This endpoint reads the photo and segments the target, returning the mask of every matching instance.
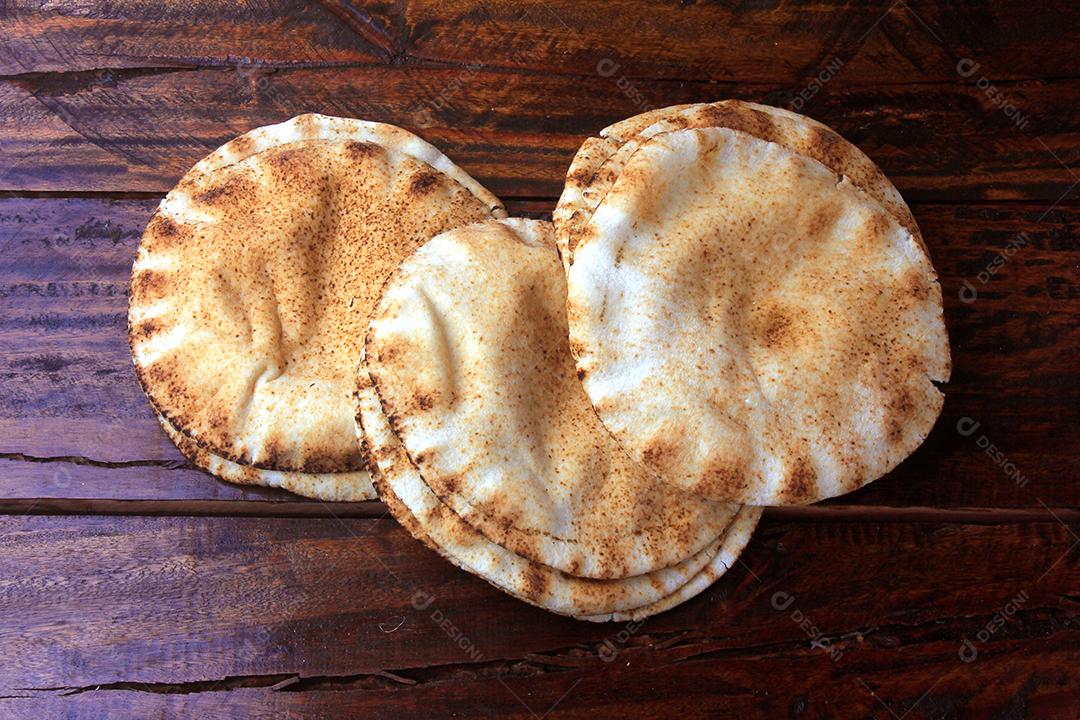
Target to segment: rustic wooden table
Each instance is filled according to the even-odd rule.
[[[0,3],[0,665],[0,718],[371,716],[681,717],[1076,718],[1080,712],[1080,276],[1080,6],[1073,2],[1000,2],[744,3],[735,10],[696,4],[539,0],[511,6],[461,1],[346,2],[42,3]],[[140,232],[159,199],[198,158],[240,132],[309,111],[392,122],[430,139],[505,200],[513,213],[548,216],[573,153],[585,135],[645,107],[730,97],[792,107],[832,125],[880,164],[911,203],[942,279],[955,368],[943,415],[925,445],[893,473],[855,494],[809,508],[769,510],[741,563],[703,596],[641,624],[592,626],[523,605],[447,564],[407,536],[376,502],[333,506],[217,481],[188,465],[158,428],[132,374],[125,333],[127,277]]]

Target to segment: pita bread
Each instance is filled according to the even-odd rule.
[[[549,223],[512,219],[465,226],[437,236],[405,261],[388,283],[371,320],[366,341],[367,366],[394,431],[433,493],[489,540],[525,558],[579,577],[610,579],[639,575],[676,564],[702,550],[723,533],[738,507],[705,501],[658,482],[621,450],[599,422],[580,386],[567,344],[566,289]]]
[[[922,237],[908,207],[895,187],[875,164],[860,150],[827,126],[810,118],[780,108],[733,100],[676,106],[651,111],[622,121],[602,130],[599,138],[588,138],[575,157],[567,174],[566,185],[553,216],[560,253],[566,268],[572,262],[573,250],[591,214],[619,175],[625,162],[641,144],[657,134],[685,128],[728,127],[783,146],[820,162],[838,174],[848,176],[853,183],[883,205],[902,226],[909,230],[925,251]]]
[[[200,468],[219,478],[236,484],[261,486],[283,489],[298,495],[327,502],[356,502],[376,499],[377,495],[372,485],[370,473],[366,470],[336,473],[305,473],[269,470],[239,464],[206,451],[169,424],[160,414],[154,413],[165,432],[186,458]]]
[[[351,400],[354,367],[366,318],[383,283],[401,259],[432,236],[452,227],[506,214],[498,200],[433,147],[405,130],[384,124],[304,114],[282,124],[256,129],[230,142],[198,163],[163,200],[143,236],[133,267],[129,309],[129,336],[136,372],[150,400],[169,425],[210,455],[237,465],[264,470],[317,475],[361,472],[367,465],[354,439]]]
[[[509,595],[559,614],[602,622],[613,617],[650,615],[675,605],[701,591],[722,574],[745,545],[761,511],[744,507],[732,520],[725,532],[704,550],[673,567],[661,569],[649,574],[617,580],[595,580],[571,576],[541,564],[533,563],[486,539],[435,496],[407,455],[385,415],[363,362],[358,375],[357,404],[358,437],[366,444],[373,461],[374,479],[380,495],[393,515],[413,535],[455,565],[482,578]]]
[[[938,279],[920,242],[883,204],[826,165],[783,146],[735,129],[711,127],[661,132],[637,147],[581,231],[567,275],[570,342],[584,387],[602,421],[632,456],[669,482],[707,498],[754,505],[801,504],[849,492],[889,471],[923,441],[940,412],[943,397],[933,383],[949,378],[950,363]]]

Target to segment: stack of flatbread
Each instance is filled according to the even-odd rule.
[[[437,233],[453,227],[505,215],[501,202],[432,146],[405,130],[385,124],[310,114],[241,135],[199,162],[163,200],[144,233],[132,270],[129,307],[129,338],[137,375],[166,432],[193,463],[228,481],[279,487],[322,500],[362,500],[375,498],[366,459],[354,438],[351,396],[361,335],[384,282],[400,261]]]
[[[242,135],[199,163],[165,199],[144,235],[131,277],[130,338],[137,373],[165,431],[194,463],[229,481],[277,486],[324,500],[379,498],[410,533],[456,565],[521,599],[559,614],[595,621],[644,618],[692,598],[730,568],[749,539],[765,505],[806,503],[848,492],[884,474],[920,445],[940,412],[950,362],[939,286],[917,226],[896,189],[863,153],[818,122],[777,108],[728,101],[655,110],[613,125],[581,145],[551,223],[506,218],[500,202],[434,148],[404,130],[381,124],[311,115]]]
[[[947,381],[951,368],[940,287],[914,219],[894,186],[863,153],[826,126],[786,110],[735,101],[654,110],[616,124],[586,141],[574,160],[554,218],[567,279],[570,343],[586,393],[604,424],[624,449],[661,479],[706,498],[758,505],[802,504],[852,491],[889,471],[922,443],[940,412],[944,397],[933,383]]]
[[[438,235],[402,264],[388,284],[368,326],[358,385],[358,419],[374,462],[379,493],[404,526],[455,563],[520,598],[559,613],[592,619],[647,616],[694,595],[725,570],[747,542],[761,510],[699,498],[657,480],[619,448],[595,415],[577,377],[569,349],[565,307],[566,285],[549,222],[509,219],[467,226]]]

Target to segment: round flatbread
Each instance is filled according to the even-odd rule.
[[[866,154],[827,126],[808,117],[780,108],[734,100],[674,106],[647,112],[619,122],[602,130],[599,137],[586,139],[571,164],[563,191],[553,216],[560,253],[565,267],[572,263],[573,251],[592,213],[620,174],[626,161],[643,142],[658,134],[686,128],[725,127],[745,132],[767,141],[776,143],[820,162],[838,174],[846,176],[858,187],[882,204],[893,217],[911,233],[926,251],[920,232],[909,209],[894,185]]]
[[[153,405],[171,427],[211,455],[236,464],[264,470],[321,475],[363,471],[367,465],[354,439],[351,400],[354,368],[366,320],[383,283],[401,260],[439,231],[505,214],[499,201],[432,146],[404,130],[384,124],[304,114],[282,124],[260,128],[235,139],[199,162],[163,200],[144,234],[133,266],[129,308],[129,338],[137,375]]]
[[[695,555],[674,566],[638,576],[616,580],[595,580],[571,576],[548,566],[529,561],[486,539],[435,496],[410,460],[385,415],[363,362],[360,367],[356,394],[358,435],[367,446],[373,461],[374,481],[390,512],[413,535],[455,565],[482,578],[507,594],[556,613],[596,621],[653,615],[695,595],[718,578],[746,544],[761,512],[755,508],[744,508],[734,516],[722,535]]]
[[[303,473],[288,471],[268,470],[240,464],[213,454],[199,446],[173,427],[160,414],[154,413],[165,432],[185,457],[198,467],[223,480],[242,485],[253,485],[283,489],[301,496],[328,502],[356,502],[377,499],[369,470],[334,473]]]
[[[948,380],[950,366],[940,287],[922,244],[885,206],[825,164],[773,142],[730,128],[711,127],[662,132],[639,144],[581,230],[567,274],[570,342],[585,389],[604,424],[631,455],[665,480],[707,498],[757,505],[808,503],[850,491],[888,472],[922,442],[938,415],[944,398],[933,383]]]
[[[550,223],[513,219],[461,227],[433,239],[404,262],[389,282],[371,319],[366,340],[367,365],[392,427],[432,492],[485,537],[520,556],[579,577],[612,579],[642,574],[674,565],[704,549],[720,535],[738,508],[732,504],[706,502],[657,481],[619,448],[598,420],[582,390],[567,343],[565,278],[555,251]]]

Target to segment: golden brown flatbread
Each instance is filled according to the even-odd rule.
[[[405,130],[384,124],[305,114],[283,124],[256,129],[230,142],[198,163],[162,202],[144,234],[133,266],[129,310],[129,336],[136,372],[153,405],[172,429],[220,460],[260,470],[317,475],[364,472],[367,465],[354,438],[351,395],[356,360],[368,314],[384,281],[401,260],[441,230],[505,214],[498,200],[433,147]]]
[[[782,144],[740,130],[714,125],[660,132],[636,142],[593,211],[564,241],[569,249],[567,302],[571,345],[586,392],[604,424],[631,455],[666,481],[713,500],[762,505],[807,503],[853,490],[887,472],[922,443],[939,413],[944,397],[933,384],[948,379],[950,366],[939,284],[923,245],[898,207],[882,204],[883,189],[865,178],[862,187],[834,168]]]

